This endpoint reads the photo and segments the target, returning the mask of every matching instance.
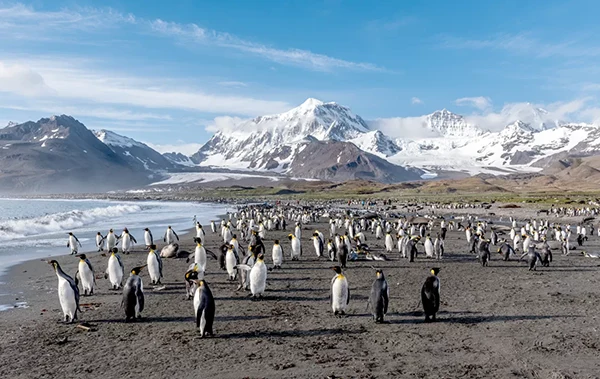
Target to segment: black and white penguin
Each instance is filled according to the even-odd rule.
[[[425,318],[425,322],[434,321],[436,320],[436,314],[439,310],[440,298],[440,281],[437,275],[441,269],[438,268],[431,268],[431,274],[425,281],[422,287],[421,292],[421,299],[424,311]]]
[[[312,237],[313,241],[313,243],[317,257],[321,257],[323,255],[324,249],[324,242],[321,236],[318,232],[314,232]]]
[[[175,231],[173,230],[171,226],[168,226],[168,227],[163,238],[163,241],[167,244],[176,243],[174,242],[179,242],[179,238]]]
[[[350,299],[350,291],[348,282],[346,276],[342,273],[342,269],[339,265],[331,268],[336,272],[336,275],[332,278],[331,285],[330,302],[335,316],[344,314]]]
[[[273,268],[281,268],[281,266],[283,262],[284,252],[279,240],[275,240],[273,245],[272,252]]]
[[[264,255],[261,253],[256,256],[256,260],[252,266],[245,264],[236,266],[238,268],[249,272],[249,284],[251,293],[253,298],[262,297],[264,292],[266,288],[267,272],[268,271],[266,265],[264,261]]]
[[[132,269],[129,277],[123,289],[123,298],[122,305],[125,311],[126,318],[125,322],[141,318],[141,313],[144,308],[144,303],[143,282],[140,276],[141,270],[146,266],[140,266]]]
[[[71,232],[67,233],[69,234],[67,245],[67,247],[69,247],[71,251],[71,255],[74,255],[78,253],[79,247],[83,247],[82,246],[80,242],[76,236]]]
[[[290,239],[291,245],[291,259],[292,261],[299,260],[299,258],[302,254],[302,248],[301,244],[300,239],[293,234],[289,234],[288,237]]]
[[[539,253],[535,250],[537,246],[533,245],[530,245],[528,251],[524,252],[521,256],[519,260],[522,260],[526,255],[528,258],[528,267],[529,271],[536,271],[537,264],[542,261],[542,259]]]
[[[64,322],[72,322],[78,318],[77,312],[80,311],[79,306],[80,293],[77,284],[73,278],[65,273],[61,268],[59,264],[56,260],[52,260],[48,263],[53,266],[58,279],[58,291],[59,299],[64,317]]]
[[[156,249],[156,245],[150,245],[150,250],[147,257],[147,262],[148,272],[151,279],[151,284],[161,284],[161,279],[163,276],[162,271],[163,267],[163,263],[161,258],[159,254],[155,251]]]
[[[96,251],[100,252],[104,250],[104,242],[105,238],[102,234],[101,232],[97,232],[97,234],[95,239],[96,247],[99,249]]]
[[[105,273],[105,279],[109,279],[111,284],[111,288],[114,290],[121,288],[124,274],[124,266],[120,257],[118,253],[118,248],[112,248],[111,255],[108,261],[107,269]]]
[[[78,273],[82,286],[84,296],[92,295],[93,293],[95,282],[95,273],[93,267],[91,263],[87,258],[85,254],[80,254],[76,256],[80,259],[78,266]]]
[[[205,280],[199,280],[197,283],[197,288],[195,293],[193,302],[194,306],[196,325],[196,327],[200,329],[200,336],[204,338],[207,334],[213,336],[213,325],[216,307],[213,295]]]
[[[150,249],[151,245],[155,244],[154,243],[153,237],[152,233],[149,228],[145,228],[144,231],[144,239],[146,247],[146,249]]]
[[[379,323],[384,321],[384,315],[387,313],[389,300],[389,287],[382,270],[376,270],[376,278],[372,285],[370,296],[368,302],[372,314],[375,322]]]

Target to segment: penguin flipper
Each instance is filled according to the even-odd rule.
[[[346,303],[347,305],[349,304],[350,296],[350,289],[348,286],[347,291],[347,299]]]
[[[217,254],[213,254],[215,253],[207,249],[205,249],[205,250],[207,254],[208,255],[212,258],[216,260],[218,259],[216,255]]]
[[[143,291],[138,287],[136,291],[136,296],[138,301],[139,307],[139,312],[141,313],[143,310],[145,301]]]
[[[249,265],[245,264],[239,264],[234,267],[237,269],[239,269],[249,271],[251,270],[251,267]]]

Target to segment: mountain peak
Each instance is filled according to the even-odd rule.
[[[313,98],[309,98],[303,102],[299,107],[300,108],[314,108],[318,106],[322,105],[325,103],[323,101]]]

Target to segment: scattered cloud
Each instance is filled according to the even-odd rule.
[[[160,109],[173,109],[198,112],[245,115],[252,116],[289,110],[289,104],[281,101],[269,101],[248,97],[211,94],[199,89],[187,87],[183,82],[164,80],[169,86],[157,86],[156,81],[151,78],[124,76],[118,73],[77,67],[72,64],[64,66],[59,63],[51,63],[47,61],[35,62],[30,64],[5,62],[0,61],[0,91],[8,92],[24,96],[34,95],[48,101],[62,99],[98,104]]]
[[[202,28],[195,24],[181,24],[158,19],[149,23],[154,31],[164,35],[183,39],[205,45],[211,45],[240,51],[261,57],[281,64],[301,67],[312,70],[329,72],[335,69],[344,69],[360,71],[386,71],[382,68],[370,63],[354,62],[331,57],[306,50],[298,49],[277,49],[266,45],[245,40],[228,33]]]
[[[416,97],[412,97],[411,100],[411,104],[414,105],[420,105],[424,103],[420,98]]]
[[[385,69],[371,63],[357,62],[336,58],[306,50],[293,48],[282,49],[247,40],[225,32],[204,28],[195,24],[181,24],[160,19],[151,20],[137,17],[132,14],[123,14],[110,8],[85,8],[67,9],[59,11],[41,11],[22,4],[6,6],[0,5],[0,35],[12,38],[36,40],[45,39],[58,35],[65,35],[74,31],[78,33],[109,29],[134,24],[136,33],[146,33],[150,32],[204,45],[220,47],[239,51],[281,64],[305,68],[311,70],[329,72],[338,69],[343,69],[355,71],[385,71]]]
[[[247,83],[239,81],[223,81],[218,83],[219,85],[227,87],[247,87],[248,85]]]
[[[486,49],[503,50],[515,54],[519,54],[538,57],[539,58],[566,57],[570,58],[585,57],[595,57],[600,56],[600,48],[595,41],[587,42],[575,39],[551,43],[544,42],[534,37],[529,33],[519,33],[515,34],[507,33],[501,33],[482,39],[473,39],[444,35],[440,37],[440,44],[442,48],[457,49],[466,49],[475,50]]]
[[[393,138],[413,139],[432,138],[440,137],[436,132],[428,128],[427,116],[421,116],[419,117],[405,117],[385,118],[381,118],[369,121],[368,123],[371,129],[379,130],[385,134]]]
[[[156,144],[147,142],[143,142],[150,147],[162,154],[172,152],[181,153],[187,156],[190,156],[197,152],[204,144],[192,143],[186,143],[180,140],[173,144]]]
[[[455,104],[459,106],[468,106],[477,108],[481,110],[485,110],[491,107],[492,103],[490,98],[486,97],[478,96],[480,97],[470,97],[460,98],[455,100]]]

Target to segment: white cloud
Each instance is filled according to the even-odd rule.
[[[483,97],[470,97],[460,98],[455,100],[455,104],[459,106],[469,106],[477,108],[481,110],[485,110],[491,107],[491,99],[487,97]]]
[[[25,96],[39,96],[52,94],[53,92],[46,84],[43,77],[38,73],[23,65],[19,64],[6,64],[0,61],[0,92],[7,92]]]
[[[419,139],[422,138],[435,138],[440,136],[437,133],[427,128],[427,120],[426,116],[421,116],[419,117],[407,117],[383,118],[372,120],[368,122],[371,129],[379,130],[385,134],[393,138]]]
[[[219,85],[227,87],[247,87],[248,85],[247,83],[239,81],[223,81],[218,83]]]
[[[343,69],[365,71],[384,71],[384,69],[375,65],[370,63],[354,62],[335,58],[305,50],[297,49],[279,49],[242,39],[228,33],[202,28],[195,24],[181,24],[158,19],[150,23],[153,30],[164,35],[180,38],[207,45],[212,45],[236,50],[260,56],[266,59],[282,64],[302,67],[313,70],[320,71],[330,71],[334,69]]]
[[[218,132],[229,133],[233,132],[240,133],[240,125],[248,121],[249,120],[237,117],[225,116],[217,117],[210,124],[206,126],[205,130],[209,132]],[[256,130],[252,130],[248,132],[252,132]]]
[[[247,97],[210,94],[198,89],[187,87],[185,83],[174,80],[162,80],[170,85],[161,86],[154,78],[123,76],[118,73],[79,68],[71,64],[64,65],[47,61],[33,61],[28,64],[7,62],[0,61],[0,84],[7,84],[2,90],[19,95],[28,96],[33,94],[46,100],[69,99],[74,101],[98,104],[159,109],[173,109],[200,112],[234,114],[251,116],[284,111],[291,107],[285,102],[264,100]],[[3,71],[1,67],[10,67]]]
[[[231,49],[258,56],[271,61],[286,65],[301,67],[312,70],[329,72],[335,69],[343,69],[361,71],[384,71],[384,69],[371,63],[355,62],[336,58],[306,50],[293,48],[283,49],[274,48],[260,43],[249,41],[225,32],[203,28],[195,24],[180,24],[159,19],[153,20],[138,18],[131,14],[122,14],[109,8],[89,8],[67,9],[55,12],[49,11],[38,11],[21,3],[16,5],[0,7],[0,35],[4,34],[11,39],[15,38],[36,40],[49,39],[53,34],[62,36],[70,34],[76,37],[82,32],[89,33],[101,29],[108,29],[128,25],[135,25],[137,33],[146,33],[150,31],[160,35],[172,37],[201,44]]]
[[[477,39],[464,38],[445,35],[441,37],[441,46],[445,48],[456,49],[465,49],[476,50],[485,49],[504,50],[512,53],[533,56],[540,58],[561,57],[575,58],[576,57],[595,57],[600,56],[600,48],[595,40],[589,41],[583,41],[576,39],[550,43],[544,42],[534,37],[529,33],[519,33],[515,34],[507,33],[500,33],[487,38]]]
[[[423,104],[423,102],[420,98],[416,97],[412,97],[411,100],[411,104],[415,105],[419,105]]]
[[[197,152],[204,144],[192,143],[185,143],[182,141],[177,141],[180,143],[174,144],[156,144],[145,142],[144,143],[162,154],[166,153],[173,152],[181,153],[187,156],[190,156]]]

